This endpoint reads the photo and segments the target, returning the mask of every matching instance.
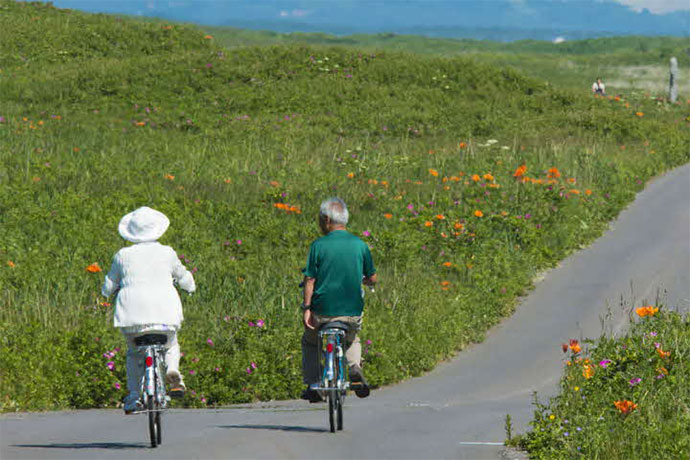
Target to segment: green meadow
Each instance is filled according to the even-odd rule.
[[[687,382],[690,377],[690,319],[662,307],[649,306],[636,309],[636,319],[627,334],[616,338],[604,335],[597,340],[588,340],[584,343],[570,342],[564,345],[565,371],[560,383],[560,395],[545,401],[537,401],[532,428],[527,434],[512,439],[510,443],[527,450],[533,459],[624,459],[635,458],[656,459],[687,458],[690,453],[689,413],[690,391]]]
[[[194,274],[199,291],[182,299],[186,318],[180,334],[187,395],[182,405],[194,407],[297,397],[302,387],[300,369],[300,281],[309,243],[319,235],[316,219],[320,200],[335,194],[350,206],[350,230],[369,244],[381,279],[375,293],[367,293],[363,332],[365,373],[375,387],[419,375],[472,342],[481,341],[487,330],[513,311],[517,297],[528,292],[536,275],[599,236],[651,177],[690,160],[688,92],[678,104],[668,104],[662,94],[620,87],[610,98],[593,98],[588,90],[594,75],[587,75],[584,89],[550,66],[564,58],[597,63],[597,47],[555,59],[536,44],[529,54],[548,75],[507,63],[512,51],[487,44],[476,54],[391,49],[379,44],[256,42],[190,26],[60,10],[44,4],[0,0],[0,409],[7,411],[118,406],[125,392],[124,341],[112,324],[112,300],[99,297],[100,286],[115,252],[125,244],[115,229],[121,216],[142,205],[152,206],[168,215],[172,225],[160,241],[173,247]],[[679,46],[674,40],[649,41],[648,52],[625,47],[621,37],[619,53],[630,54],[629,64],[649,64],[657,48]],[[94,263],[104,271],[86,271]]]

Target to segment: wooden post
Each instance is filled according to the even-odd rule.
[[[671,103],[675,103],[677,99],[678,93],[678,81],[677,83],[678,75],[678,63],[676,58],[672,57],[670,60],[670,66],[669,89],[669,99]]]

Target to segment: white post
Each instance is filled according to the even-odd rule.
[[[669,98],[671,103],[675,103],[677,99],[678,93],[678,81],[677,83],[678,75],[678,60],[673,56],[670,60],[670,66],[669,89]]]

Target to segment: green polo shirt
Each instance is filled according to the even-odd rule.
[[[361,286],[363,277],[370,277],[376,272],[373,263],[369,248],[361,239],[344,230],[335,230],[316,240],[311,244],[304,275],[311,278],[315,278],[315,287],[311,303],[314,313],[325,316],[361,316],[364,305]]]

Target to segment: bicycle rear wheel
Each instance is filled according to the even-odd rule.
[[[157,447],[158,439],[157,427],[156,418],[156,414],[159,414],[155,410],[155,404],[153,396],[147,396],[147,405],[149,426],[149,430],[151,445],[153,448]]]
[[[337,390],[328,390],[328,394],[329,412],[329,418],[330,432],[335,434],[337,427],[337,423],[338,401]]]

